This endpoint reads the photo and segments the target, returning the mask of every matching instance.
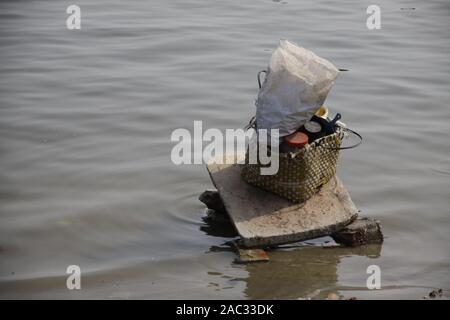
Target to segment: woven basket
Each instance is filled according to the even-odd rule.
[[[247,150],[245,163],[241,174],[243,179],[250,184],[274,193],[282,197],[298,203],[305,201],[319,191],[321,187],[325,184],[335,175],[339,157],[339,150],[343,137],[343,132],[339,129],[336,133],[323,137],[304,147],[294,155],[283,153],[279,154],[279,169],[276,175],[260,175],[260,168],[264,166],[260,164],[248,164],[249,155]]]

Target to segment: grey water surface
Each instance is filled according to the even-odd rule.
[[[419,299],[435,288],[450,289],[450,19],[449,1],[303,1],[239,0],[58,1],[0,1],[0,298],[192,298],[221,299],[324,298],[330,292],[367,299]],[[204,205],[197,200],[198,194],[212,186],[204,165],[176,165],[171,162],[171,131],[181,127],[192,131],[194,120],[202,120],[204,128],[243,128],[255,111],[254,102],[257,92],[256,72],[265,68],[280,38],[290,39],[343,68],[326,102],[332,113],[341,112],[344,122],[365,137],[361,147],[343,152],[338,172],[362,214],[380,219],[386,239],[383,245],[357,248],[325,248],[315,245],[298,249],[269,252],[272,262],[245,266],[233,264],[234,254],[221,248],[234,232],[203,223]],[[66,267],[77,264],[81,269],[81,290],[66,289]],[[73,3],[81,7],[81,30],[66,29],[67,7]],[[381,6],[381,30],[368,30],[366,8],[373,3]],[[366,286],[368,265],[381,267],[382,290],[369,290]]]

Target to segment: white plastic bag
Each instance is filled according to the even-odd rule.
[[[339,72],[333,64],[310,51],[286,40],[281,40],[278,48],[273,52],[265,80],[259,92],[257,100],[256,124],[258,129],[279,129],[280,137],[288,135],[294,132],[313,116],[324,102]]]

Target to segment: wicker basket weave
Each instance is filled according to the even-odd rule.
[[[305,201],[319,191],[321,187],[325,184],[335,175],[339,157],[339,150],[343,137],[343,132],[339,130],[335,133],[321,138],[306,146],[294,155],[283,153],[279,154],[279,169],[276,175],[260,175],[260,168],[264,166],[260,164],[248,164],[249,153],[247,149],[246,160],[241,173],[243,179],[250,184],[266,190],[297,203]]]

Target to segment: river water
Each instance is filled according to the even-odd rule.
[[[81,30],[66,30],[67,1],[1,1],[0,6],[0,298],[269,298],[324,298],[330,292],[367,299],[419,299],[435,288],[450,289],[450,124],[449,1],[376,1],[381,8],[381,30],[368,30],[366,9],[373,1],[237,1],[195,0],[103,1],[76,0],[81,9]],[[280,38],[291,39],[348,71],[340,74],[326,102],[332,113],[340,112],[347,125],[365,136],[361,147],[343,152],[338,172],[362,214],[380,219],[386,239],[383,245],[357,248],[321,248],[328,238],[303,244],[301,248],[269,252],[271,262],[244,266],[233,263],[235,255],[222,244],[235,236],[232,229],[203,223],[205,206],[197,200],[199,193],[213,187],[204,165],[174,165],[169,157],[174,144],[169,138],[176,127],[192,130],[194,121],[202,119],[204,128],[241,128],[255,112],[256,73],[265,67]],[[81,290],[66,289],[67,266],[78,265],[82,271]],[[366,284],[368,265],[380,266],[382,290],[368,290]]]

